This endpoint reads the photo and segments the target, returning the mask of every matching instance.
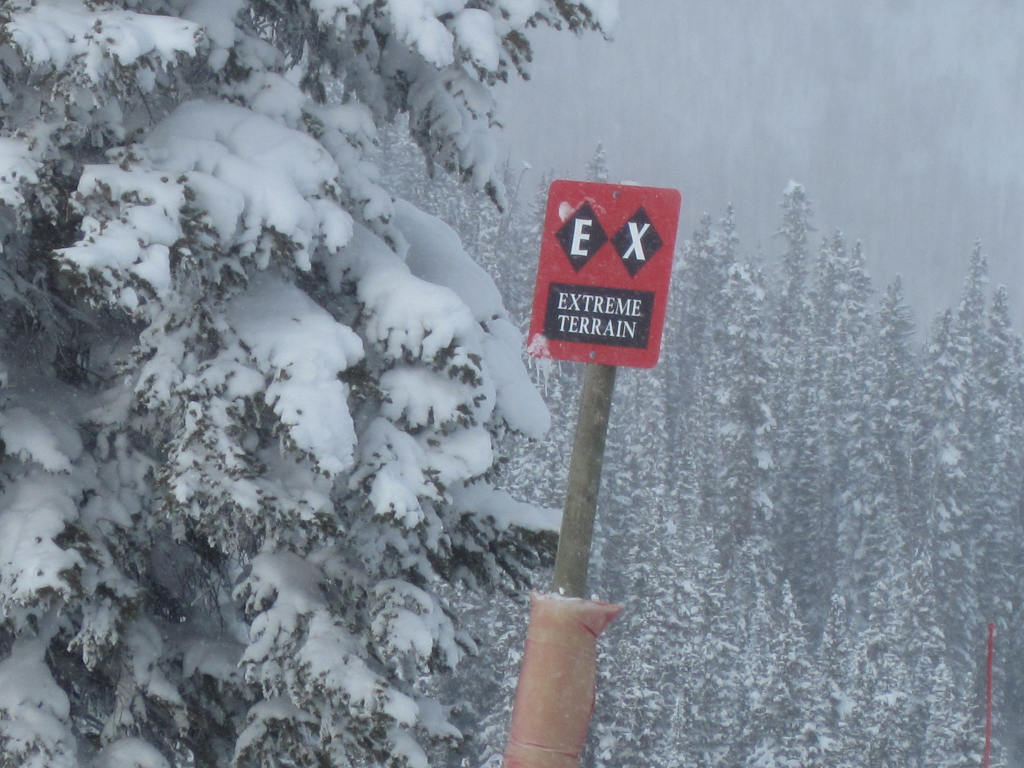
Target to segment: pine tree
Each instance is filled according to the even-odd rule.
[[[937,580],[946,586],[946,603],[942,608],[950,653],[951,672],[960,682],[977,676],[972,639],[982,633],[987,621],[981,610],[981,577],[985,545],[982,533],[994,513],[993,506],[1000,503],[992,485],[992,405],[985,393],[985,360],[989,342],[985,308],[986,260],[979,245],[973,251],[958,310],[944,314],[936,325],[922,381],[924,401],[920,418],[917,466],[926,513],[925,523],[933,548],[933,559]]]
[[[816,309],[823,323],[819,328],[819,367],[823,373],[826,406],[822,408],[822,433],[825,439],[826,472],[825,504],[834,508],[838,568],[837,587],[848,596],[850,609],[855,613],[864,609],[863,597],[852,583],[863,566],[857,557],[865,555],[861,542],[876,510],[874,497],[876,452],[870,420],[870,404],[873,397],[869,358],[872,323],[870,310],[871,284],[865,268],[864,255],[859,242],[848,250],[839,232],[823,247],[821,256],[822,290],[816,297]]]
[[[691,470],[687,473],[686,492],[669,498],[684,500],[669,519],[666,540],[675,554],[666,561],[666,569],[674,569],[675,594],[670,596],[675,604],[665,606],[667,635],[671,638],[666,669],[666,700],[671,706],[668,742],[665,746],[666,756],[674,758],[674,764],[694,764],[711,760],[717,746],[728,742],[731,713],[725,705],[736,694],[734,673],[728,665],[730,639],[729,626],[724,619],[725,607],[722,575],[712,533],[701,520],[699,514],[700,499],[691,460],[688,456],[683,464]]]
[[[979,764],[981,755],[978,748],[977,727],[960,707],[960,693],[945,662],[940,661],[932,672],[934,682],[929,696],[930,710],[922,755],[922,765],[937,768],[970,768]]]
[[[1012,328],[1006,289],[1002,286],[995,292],[989,316],[983,360],[978,375],[979,404],[979,430],[984,436],[978,444],[979,493],[983,495],[983,517],[980,528],[982,547],[979,553],[979,578],[986,596],[986,614],[990,620],[1007,621],[1012,612],[1016,586],[1020,584],[1021,568],[1015,555],[1021,536],[1020,521],[1015,512],[1024,496],[1024,451],[1021,447],[1024,442],[1024,343]]]
[[[776,528],[780,547],[797,555],[786,560],[787,578],[791,580],[812,629],[819,631],[828,608],[824,601],[839,587],[850,601],[850,611],[858,612],[851,586],[838,583],[854,572],[839,559],[857,552],[861,518],[866,512],[862,496],[867,490],[851,484],[862,476],[848,465],[868,453],[867,335],[871,325],[868,307],[871,288],[859,243],[850,251],[841,232],[836,232],[821,242],[809,297],[811,313],[807,321],[806,339],[794,360],[780,359],[779,368],[787,372],[777,382],[778,391],[786,392],[790,422],[782,427],[780,437],[788,446],[780,452],[784,462],[778,492],[785,501]]]
[[[1019,658],[1023,647],[1019,632],[1024,590],[1024,571],[1020,559],[1020,547],[1024,537],[1024,447],[1024,344],[1011,325],[1007,291],[1001,285],[994,294],[989,315],[986,357],[980,383],[988,435],[981,445],[980,463],[985,473],[982,483],[988,494],[987,514],[980,532],[979,585],[983,617],[997,624],[997,656],[994,668],[997,713],[1008,714],[1024,710],[1022,670],[1015,660]],[[1009,749],[1009,754],[1019,754],[1019,750]]]
[[[880,487],[897,521],[906,520],[911,514],[911,442],[913,426],[913,406],[916,395],[915,383],[918,378],[919,364],[912,346],[914,326],[910,311],[905,302],[901,281],[898,279],[888,287],[880,306],[878,335],[875,347],[875,384],[877,391],[873,393],[873,428],[881,447],[884,471],[880,481]]]
[[[774,510],[770,492],[770,472],[775,464],[771,436],[774,422],[767,396],[768,384],[772,376],[771,363],[766,354],[763,321],[764,291],[760,274],[751,266],[735,264],[729,272],[729,281],[725,290],[726,315],[717,335],[714,351],[717,357],[712,366],[714,408],[717,419],[715,441],[719,444],[720,456],[717,477],[717,496],[723,520],[720,548],[727,563],[748,539],[757,539],[756,548],[765,559],[761,565],[771,565],[769,528]]]
[[[775,377],[772,387],[772,408],[776,417],[777,469],[773,476],[778,513],[775,518],[774,535],[779,548],[789,553],[782,563],[784,576],[791,583],[802,614],[810,627],[817,632],[823,624],[826,607],[820,600],[834,587],[830,569],[821,565],[830,558],[836,533],[822,519],[827,469],[821,463],[819,393],[812,384],[816,359],[816,338],[812,331],[811,320],[814,314],[810,281],[809,235],[813,230],[811,204],[802,185],[792,181],[784,192],[782,203],[782,220],[776,235],[783,243],[773,319],[773,346]]]
[[[822,682],[822,694],[829,706],[825,711],[825,732],[833,734],[834,738],[823,746],[834,758],[821,764],[856,765],[859,746],[850,730],[851,716],[854,712],[856,699],[856,686],[854,658],[854,643],[845,598],[835,594],[831,599],[820,643],[817,650],[817,666]]]
[[[713,330],[716,323],[720,323],[724,314],[723,293],[729,279],[728,273],[733,261],[724,246],[720,233],[714,230],[711,217],[704,213],[697,229],[686,245],[672,282],[679,287],[678,313],[669,323],[680,330],[674,337],[679,348],[678,357],[689,362],[694,374],[706,367],[713,343]],[[693,385],[693,380],[680,381],[681,396],[686,397]]]
[[[829,721],[829,700],[823,693],[823,679],[808,650],[804,627],[796,614],[796,606],[788,583],[784,582],[778,607],[774,610],[775,618],[773,630],[764,636],[766,666],[764,683],[755,687],[758,699],[755,721],[760,737],[745,764],[754,767],[809,765],[831,765],[835,744]]]
[[[699,500],[692,470],[671,494],[664,482],[657,480],[663,442],[647,423],[639,429],[637,417],[643,406],[620,403],[612,411],[624,414],[611,422],[608,458],[616,471],[609,474],[601,512],[604,556],[598,560],[593,581],[602,594],[624,602],[627,610],[603,643],[604,672],[596,715],[591,726],[594,743],[608,745],[595,751],[594,765],[644,764],[668,768],[677,765],[680,755],[690,753],[696,733],[704,732],[710,724],[690,720],[707,674],[708,617],[704,611],[706,593],[715,590],[718,574],[713,541],[697,515]],[[650,370],[634,371],[637,379],[650,378]],[[684,454],[681,465],[688,468],[692,460]]]
[[[686,749],[682,752],[693,764],[718,768],[735,765],[731,750],[743,727],[746,703],[745,670],[738,662],[742,645],[742,628],[737,620],[738,612],[723,571],[717,568],[705,568],[701,593],[701,613],[705,629],[698,646],[700,653],[695,666],[699,671],[691,686],[682,721],[686,726]],[[741,607],[745,610],[747,603],[745,599]],[[713,547],[709,547],[709,552],[716,554]],[[679,731],[678,719],[674,730]]]
[[[811,309],[808,293],[809,265],[809,236],[812,231],[812,206],[803,186],[791,181],[783,195],[782,207],[782,221],[776,236],[782,239],[784,248],[781,258],[782,283],[779,292],[776,314],[776,332],[778,336],[778,351],[783,360],[793,354],[800,340],[806,335]]]
[[[836,539],[835,521],[825,495],[828,485],[821,438],[822,421],[820,392],[814,388],[813,379],[807,380],[801,372],[810,370],[814,356],[812,339],[805,339],[797,353],[796,362],[780,359],[779,367],[783,372],[776,377],[781,391],[787,391],[788,406],[783,406],[789,415],[779,421],[777,451],[780,458],[775,485],[778,498],[774,535],[778,551],[787,553],[781,562],[783,577],[793,585],[794,593],[808,627],[816,634],[823,627],[828,610],[821,597],[834,591],[836,578],[834,570]]]
[[[924,360],[915,446],[915,485],[921,506],[919,530],[930,551],[936,582],[944,585],[944,597],[940,606],[941,620],[956,659],[951,668],[955,678],[964,675],[972,666],[966,650],[969,626],[978,619],[975,574],[972,568],[972,537],[963,520],[968,503],[965,484],[965,463],[970,454],[963,428],[966,378],[963,352],[956,344],[952,313],[947,311],[936,321]]]
[[[878,318],[860,344],[860,375],[849,377],[860,404],[847,418],[847,477],[840,495],[845,521],[840,531],[848,537],[839,545],[848,561],[843,567],[844,575],[841,580],[854,606],[867,606],[872,587],[883,579],[888,569],[905,560],[908,540],[905,521],[911,513],[910,486],[910,437],[912,433],[912,388],[914,363],[909,346],[912,326],[898,280],[888,290],[879,309]]]
[[[0,118],[1,372],[0,528],[13,553],[0,568],[2,762],[20,765],[423,765],[434,748],[459,736],[435,696],[439,675],[465,652],[445,583],[524,579],[537,559],[517,530],[524,512],[492,490],[489,479],[500,435],[512,429],[539,435],[546,418],[517,360],[519,339],[488,276],[474,266],[452,231],[380,185],[369,153],[378,128],[402,117],[429,165],[455,173],[502,202],[501,172],[487,134],[495,113],[489,86],[527,69],[531,27],[591,29],[610,17],[607,5],[582,2],[446,2],[444,12],[397,2],[241,0],[185,3],[10,0],[0,26],[3,114]]]
[[[588,181],[604,183],[608,183],[610,179],[610,173],[607,164],[607,155],[603,143],[599,142],[595,149],[594,154],[588,162],[584,172],[584,178]]]
[[[988,618],[980,613],[983,588],[980,582],[984,552],[983,536],[978,536],[994,513],[992,507],[997,502],[991,491],[989,457],[983,457],[992,436],[992,424],[984,390],[984,371],[988,340],[986,301],[988,277],[987,260],[978,242],[972,251],[960,303],[955,314],[953,329],[954,347],[961,363],[962,371],[960,422],[957,426],[960,433],[963,511],[959,522],[964,544],[960,562],[968,586],[975,594],[971,605],[978,613],[964,616],[966,644],[957,633],[950,637],[966,653],[970,653],[970,638],[983,634]]]
[[[908,625],[903,643],[910,663],[908,732],[917,753],[924,753],[927,727],[932,705],[932,690],[938,665],[944,662],[946,651],[946,640],[940,625],[936,590],[930,556],[926,550],[917,553],[910,565],[906,583],[906,592],[897,610],[906,616]],[[961,698],[960,708],[966,710],[965,703]]]
[[[670,295],[666,315],[662,354],[659,366],[666,405],[666,430],[670,446],[680,446],[694,437],[686,432],[686,412],[701,395],[701,378],[708,374],[707,367],[710,352],[713,320],[720,315],[710,314],[718,305],[725,282],[726,271],[712,226],[711,218],[705,213],[699,227],[674,261]],[[672,449],[667,458],[668,474],[675,479],[683,471],[677,461],[678,452]]]
[[[867,624],[854,649],[854,664],[855,698],[848,724],[853,748],[860,751],[859,765],[895,768],[912,765],[914,748],[909,729],[911,704],[908,667],[900,649],[898,623],[899,609],[892,604],[903,588],[899,580],[899,574],[891,574],[887,580],[878,584],[872,594]]]
[[[776,379],[773,385],[773,410],[777,417],[780,446],[787,446],[791,449],[779,457],[779,481],[780,503],[783,509],[801,508],[806,502],[799,488],[793,487],[814,473],[804,473],[795,466],[803,459],[800,455],[808,403],[806,388],[801,386],[807,365],[810,336],[809,322],[812,312],[809,291],[809,250],[808,237],[813,228],[811,224],[811,205],[802,185],[791,181],[781,200],[782,220],[776,237],[782,239],[784,247],[780,260],[780,277],[773,317],[773,347],[776,358]]]

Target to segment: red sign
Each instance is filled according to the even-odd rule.
[[[528,345],[529,352],[535,356],[620,366],[651,367],[657,363],[667,302],[681,198],[675,189],[557,180],[550,187],[542,238],[539,268]]]

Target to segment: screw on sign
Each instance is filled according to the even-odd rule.
[[[528,345],[529,351],[536,356],[617,366],[652,367],[658,362],[680,206],[680,192],[672,189],[558,180],[550,188],[542,237],[540,261]]]

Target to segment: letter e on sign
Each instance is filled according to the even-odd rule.
[[[673,189],[559,180],[550,186],[543,228],[539,266],[527,349],[535,356],[620,366],[653,367],[659,358],[681,202],[680,192]]]

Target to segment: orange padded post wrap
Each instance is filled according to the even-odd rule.
[[[531,598],[531,613],[503,768],[577,768],[594,705],[597,638],[622,610],[622,606],[581,599],[534,593]]]

